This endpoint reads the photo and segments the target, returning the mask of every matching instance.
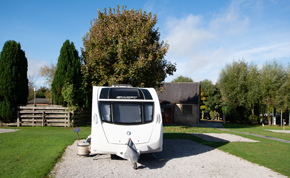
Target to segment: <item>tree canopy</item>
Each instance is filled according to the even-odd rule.
[[[192,82],[194,81],[190,78],[185,76],[180,75],[182,76],[179,76],[170,82],[173,82],[171,83],[184,82]]]
[[[57,66],[56,66],[53,64],[49,65],[51,66],[46,65],[43,67],[41,67],[39,71],[41,76],[46,78],[48,86],[51,87],[51,86],[54,76]]]
[[[63,44],[62,49],[61,47],[60,54],[58,60],[57,66],[52,83],[52,87],[53,99],[55,104],[66,105],[67,105],[67,103],[64,99],[63,95],[62,94],[62,90],[65,90],[64,85],[67,86],[72,85],[74,86],[72,90],[71,90],[73,93],[69,95],[74,97],[73,98],[72,97],[73,103],[78,104],[82,99],[82,90],[81,92],[82,86],[82,79],[81,68],[80,59],[76,50],[73,42],[69,43],[71,42],[67,39]]]
[[[288,69],[286,69],[286,66],[276,61],[266,62],[260,70],[256,64],[252,63],[250,65],[243,60],[238,61],[234,61],[230,64],[227,64],[220,74],[218,82],[219,82],[223,97],[226,105],[235,110],[239,108],[241,112],[236,116],[240,118],[248,114],[246,108],[250,108],[251,112],[251,120],[254,124],[255,117],[254,110],[255,106],[262,106],[262,108],[266,106],[267,110],[268,122],[271,126],[272,120],[270,117],[270,109],[272,106],[272,114],[275,115],[274,108],[281,110],[289,109],[290,103],[290,93],[289,95],[290,87],[290,82],[289,73],[290,69],[288,63]]]
[[[167,75],[172,75],[176,70],[175,64],[173,64],[164,59],[165,55],[169,48],[169,45],[165,42],[160,40],[160,34],[158,30],[155,26],[157,22],[157,16],[155,15],[152,17],[151,13],[142,12],[142,10],[127,10],[124,6],[121,11],[118,5],[116,10],[109,8],[108,13],[105,8],[104,12],[98,11],[98,16],[91,21],[91,26],[88,33],[83,38],[84,49],[82,49],[82,58],[84,62],[83,73],[87,83],[94,85],[110,85],[116,83],[131,84],[132,86],[147,87],[159,87],[160,83],[165,79]]]
[[[261,82],[260,82],[263,101],[267,104],[267,113],[269,125],[271,125],[270,112],[270,107],[272,104],[273,108],[277,105],[278,106],[276,98],[279,90],[283,85],[286,81],[287,76],[283,67],[283,66],[275,61],[271,62],[273,63],[268,63],[268,62],[264,65],[263,66],[261,70]],[[283,93],[283,95],[288,95],[285,93]]]
[[[226,65],[226,67],[221,71],[218,82],[221,89],[222,94],[225,96],[225,100],[226,104],[234,108],[236,108],[239,106],[243,106],[246,104],[247,94],[246,96],[247,90],[247,85],[246,80],[248,67],[247,63],[243,60],[239,60],[241,61],[234,61],[231,63]]]
[[[0,117],[4,120],[9,120],[14,113],[15,109],[18,104],[26,104],[28,95],[28,85],[27,72],[28,68],[27,59],[25,55],[25,52],[21,49],[21,45],[15,41],[7,41],[4,45],[0,55],[0,113]]]
[[[221,109],[223,105],[221,98],[221,95],[220,90],[217,84],[215,86],[210,80],[206,79],[202,81],[201,82],[201,108],[203,115],[204,113],[204,111],[208,111],[221,113],[222,112]]]
[[[256,102],[257,104],[260,98],[261,100],[260,83],[260,77],[261,77],[259,69],[258,71],[258,66],[255,64],[253,63],[248,66],[247,79],[246,77],[247,85],[247,107],[248,105],[251,109],[252,115],[252,125],[254,122],[254,109]]]

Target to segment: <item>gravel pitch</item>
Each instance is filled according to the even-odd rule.
[[[255,140],[250,139],[235,135],[231,134],[215,133],[202,133],[204,134],[196,133],[192,133],[192,135],[196,136],[204,140],[212,142],[260,142]]]
[[[20,130],[21,129],[0,129],[0,133],[13,132]]]
[[[56,164],[50,176],[58,178],[59,177],[113,177],[166,177],[203,177],[236,177],[250,178],[263,177],[286,177],[267,168],[249,162],[243,159],[210,147],[199,144],[189,140],[181,140],[165,139],[163,143],[163,151],[159,153],[155,153],[156,158],[150,154],[141,155],[141,156],[138,162],[138,169],[134,170],[131,163],[129,161],[121,159],[111,159],[111,155],[100,155],[97,160],[93,160],[93,156],[87,157],[81,157],[77,156],[77,143],[83,142],[83,140],[76,140],[73,145],[68,146],[60,162]]]
[[[285,133],[290,133],[290,130],[270,130],[266,129],[266,130],[274,132]]]

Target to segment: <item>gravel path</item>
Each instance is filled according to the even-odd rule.
[[[0,133],[13,132],[20,130],[21,129],[0,129]]]
[[[290,143],[290,141],[288,140],[281,139],[267,136],[256,134],[249,133],[243,132],[234,131],[226,129],[218,129],[221,130],[231,132],[243,134],[250,135],[262,138],[264,138],[277,141],[288,143]]]
[[[235,135],[231,134],[217,133],[202,133],[204,134],[198,133],[188,133],[207,141],[214,142],[260,142],[255,140],[250,139]]]
[[[149,154],[141,156],[138,163],[138,170],[133,170],[131,163],[126,160],[118,159],[111,159],[110,155],[102,155],[98,157],[98,160],[93,160],[93,157],[77,157],[77,143],[82,142],[81,140],[75,141],[73,145],[67,147],[67,148],[61,162],[56,164],[52,172],[51,176],[58,178],[69,177],[135,177],[166,177],[164,178],[173,177],[236,177],[248,178],[265,177],[286,177],[267,168],[249,162],[240,158],[210,147],[199,144],[189,140],[180,140],[164,139],[163,151],[159,153],[155,153],[156,158]]]
[[[285,133],[290,133],[290,130],[272,130],[264,129],[266,130],[274,132]]]

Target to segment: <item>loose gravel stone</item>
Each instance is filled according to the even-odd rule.
[[[138,162],[138,169],[134,170],[131,163],[129,161],[121,159],[111,159],[111,155],[100,155],[97,160],[93,160],[93,156],[87,157],[81,157],[77,156],[77,143],[84,140],[76,140],[73,145],[68,146],[60,162],[56,164],[50,175],[57,178],[60,177],[126,177],[162,177],[166,178],[171,177],[215,177],[219,178],[230,177],[240,178],[273,177],[286,177],[269,169],[247,161],[243,159],[204,145],[188,140],[181,140],[165,139],[163,143],[163,151],[155,154],[156,158],[150,154],[145,154],[141,156]]]
[[[0,129],[0,133],[13,132],[20,130],[21,129]]]

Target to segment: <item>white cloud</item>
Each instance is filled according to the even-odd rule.
[[[211,40],[215,40],[215,35],[211,32],[198,27],[202,24],[202,16],[195,16],[191,14],[185,18],[179,20],[179,19],[172,18],[168,19],[167,26],[168,32],[169,30],[169,34],[166,38],[166,39],[170,45],[170,53],[176,57],[181,57],[186,56],[189,54],[193,54],[197,52],[195,48],[204,43]]]
[[[249,24],[249,19],[247,16],[243,17],[241,15],[240,11],[240,7],[243,2],[244,1],[232,1],[232,2],[228,8],[223,12],[219,14],[215,15],[214,19],[211,20],[210,25],[210,29],[217,32],[218,31],[223,33],[224,34],[230,35],[237,34],[246,30]]]
[[[156,0],[150,0],[148,1],[144,4],[144,5],[142,10],[148,12],[153,12],[154,11],[155,1]]]
[[[170,61],[177,64],[177,71],[174,75],[167,78],[165,82],[169,82],[180,75],[190,77],[195,81],[200,81],[206,79],[210,79],[215,83],[219,77],[219,73],[226,64],[236,60],[244,58],[247,61],[256,63],[260,65],[267,61],[279,58],[285,58],[289,60],[290,54],[289,34],[278,34],[274,32],[259,28],[257,31],[250,30],[260,26],[257,24],[251,24],[250,18],[244,13],[243,8],[249,7],[254,8],[256,4],[252,4],[255,2],[241,1],[232,1],[230,5],[218,14],[213,15],[212,19],[206,22],[201,15],[196,15],[190,14],[185,17],[180,19],[172,18],[168,18],[166,29],[167,35],[165,38],[170,46],[168,53],[166,58]]]
[[[27,75],[29,76],[27,77],[32,79],[37,87],[44,86],[46,86],[45,82],[46,82],[45,78],[40,76],[39,69],[45,65],[48,65],[46,61],[39,60],[35,59],[28,54],[26,52],[26,56],[28,61],[28,72]]]

